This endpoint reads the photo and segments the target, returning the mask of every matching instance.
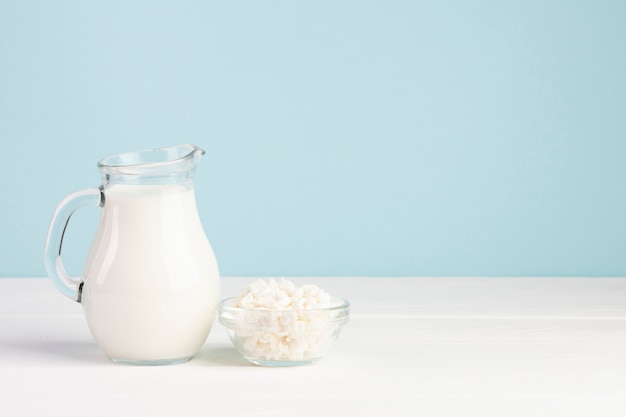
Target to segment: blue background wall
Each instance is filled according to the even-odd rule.
[[[104,2],[0,0],[0,276],[43,276],[42,248],[48,223],[57,202],[71,191],[100,185],[96,162],[107,155],[132,150],[192,142],[208,151],[195,180],[200,214],[224,275],[498,275],[626,275],[626,1],[230,1],[108,1]],[[70,271],[78,274],[99,215],[96,208],[77,213],[71,224],[64,255]]]

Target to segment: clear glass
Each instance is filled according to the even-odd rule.
[[[219,314],[219,322],[227,328],[230,339],[237,350],[251,363],[264,366],[294,366],[310,364],[323,358],[331,349],[349,319],[350,304],[347,300],[334,297],[331,301],[332,307],[326,308],[301,310],[289,309],[280,310],[258,309],[242,309],[233,306],[234,298],[225,299],[220,303]]]
[[[113,155],[99,161],[98,166],[103,178],[103,182],[108,183],[135,184],[163,184],[180,182],[193,177],[198,161],[206,152],[200,148],[191,144],[182,145]]]
[[[117,363],[148,365],[159,365],[185,362],[194,356],[207,338],[215,318],[219,302],[219,271],[213,250],[205,234],[197,211],[193,181],[197,163],[205,152],[195,145],[186,145],[120,154],[104,158],[97,164],[103,180],[100,187],[71,194],[60,203],[52,219],[46,243],[45,258],[48,275],[63,294],[82,304],[88,325],[94,338],[107,357]],[[98,205],[102,208],[99,225],[81,277],[69,277],[63,266],[61,251],[63,237],[72,212],[86,205]]]

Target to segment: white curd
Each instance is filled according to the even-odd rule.
[[[294,361],[321,356],[333,339],[337,326],[333,322],[333,311],[323,310],[333,306],[331,296],[315,285],[305,285],[298,287],[293,283],[284,279],[278,281],[271,279],[269,281],[257,280],[241,292],[234,300],[232,306],[241,309],[244,313],[232,330],[242,339],[242,347],[248,357],[272,361]]]

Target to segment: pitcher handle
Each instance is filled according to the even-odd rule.
[[[61,250],[65,231],[72,215],[78,208],[89,206],[102,206],[104,199],[102,188],[77,191],[64,198],[58,205],[52,217],[48,231],[45,245],[44,254],[45,267],[48,275],[52,280],[57,289],[62,293],[75,301],[80,302],[81,294],[81,277],[73,277],[68,274],[63,264],[61,256]]]

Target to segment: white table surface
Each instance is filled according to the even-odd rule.
[[[330,354],[315,365],[290,368],[266,368],[249,364],[232,348],[224,328],[217,322],[199,354],[188,363],[161,367],[144,367],[113,364],[101,353],[88,330],[81,306],[59,294],[47,278],[0,278],[0,416],[86,415],[91,416],[341,416],[626,416],[626,278],[349,278],[291,278],[295,283],[315,283],[332,294],[347,298],[352,302],[351,319]],[[222,298],[232,296],[255,279],[226,277],[222,279]]]

